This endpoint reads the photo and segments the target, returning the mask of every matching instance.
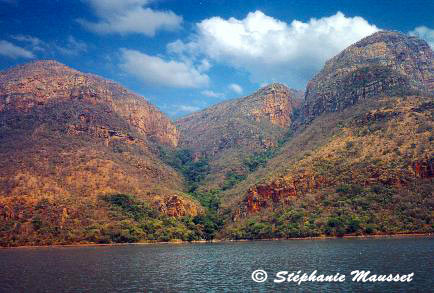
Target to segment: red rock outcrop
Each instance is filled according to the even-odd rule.
[[[274,205],[279,206],[288,204],[291,198],[304,195],[305,193],[312,192],[330,184],[332,179],[330,179],[320,176],[316,176],[312,174],[305,173],[300,175],[283,177],[266,184],[260,184],[250,187],[245,198],[244,196],[243,203],[244,207],[240,209],[245,211],[241,213],[245,216],[248,214],[257,212],[263,209],[272,208]]]
[[[417,161],[419,162],[414,162],[412,165],[414,172],[415,177],[422,178],[432,178],[434,175],[434,158],[432,158],[428,160]]]

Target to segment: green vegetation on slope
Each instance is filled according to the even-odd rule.
[[[74,199],[63,201],[55,201],[45,198],[35,202],[27,202],[23,200],[14,200],[12,205],[5,208],[0,203],[0,209],[5,210],[10,213],[17,213],[17,217],[12,217],[5,221],[0,221],[0,246],[39,245],[68,244],[75,243],[130,243],[144,241],[168,241],[174,239],[188,241],[206,239],[212,239],[215,233],[223,224],[217,217],[216,212],[203,215],[174,217],[165,215],[154,208],[150,207],[148,203],[132,195],[120,194],[98,196],[95,200]]]
[[[162,214],[150,207],[144,202],[130,195],[118,194],[114,195],[103,196],[101,199],[110,205],[110,218],[117,224],[104,228],[96,226],[89,228],[89,233],[88,240],[99,243],[110,242],[137,242],[141,240],[148,240],[167,241],[171,239],[179,239],[187,241],[203,239],[204,228],[198,225],[194,222],[194,218],[190,216],[178,217],[170,217]]]
[[[193,152],[187,149],[170,150],[161,148],[160,152],[162,160],[166,162],[181,173],[184,177],[186,182],[186,187],[188,194],[200,202],[205,209],[205,213],[197,216],[193,219],[194,224],[200,225],[203,228],[202,239],[210,240],[214,238],[216,234],[223,226],[223,219],[218,213],[220,205],[220,190],[202,191],[197,190],[197,188],[201,183],[205,177],[210,171],[207,158],[194,159]],[[241,179],[235,174],[229,174],[225,185],[228,189]]]
[[[200,183],[210,171],[208,159],[205,156],[194,160],[194,155],[192,151],[187,149],[181,149],[173,150],[163,147],[159,148],[160,157],[164,162],[171,166],[176,170],[180,172],[184,177],[186,181],[188,188],[188,192],[194,192]]]
[[[434,228],[434,222],[431,215],[434,205],[431,196],[432,188],[430,180],[426,180],[412,186],[414,191],[410,192],[379,184],[367,188],[356,184],[338,186],[335,190],[326,189],[314,196],[309,196],[292,201],[290,205],[280,207],[271,212],[260,213],[251,217],[244,221],[235,224],[227,231],[225,237],[238,239],[285,238],[312,237],[321,235],[334,236],[372,234],[386,234],[424,232],[432,232]]]

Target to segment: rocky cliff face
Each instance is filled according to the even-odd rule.
[[[303,108],[303,121],[309,122],[322,113],[339,111],[356,103],[360,100],[385,95],[405,95],[418,93],[432,95],[434,91],[434,68],[432,56],[432,51],[427,43],[420,39],[395,32],[382,31],[367,37],[349,47],[327,62],[323,69],[308,83],[306,91],[305,104]]]
[[[281,84],[272,84],[260,89],[252,95],[246,98],[242,103],[250,104],[251,109],[246,111],[247,115],[252,116],[258,123],[262,120],[267,120],[271,122],[271,124],[286,128],[290,126],[293,119],[293,111],[299,107],[301,103],[302,92],[292,89],[290,89]],[[245,105],[246,109],[250,105]]]
[[[406,97],[384,97],[370,101],[366,100],[348,108],[344,111],[324,114],[313,120],[310,125],[294,135],[277,156],[270,160],[265,168],[250,175],[246,180],[224,194],[222,208],[231,211],[226,227],[222,233],[228,237],[241,238],[299,237],[341,233],[384,233],[432,231],[432,208],[434,171],[433,166],[432,130],[434,126],[432,118],[431,97],[408,96]],[[334,221],[337,217],[344,230],[337,232]],[[355,231],[352,225],[354,221],[358,222]],[[262,223],[255,228],[252,223]]]

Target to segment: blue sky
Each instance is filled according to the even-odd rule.
[[[78,70],[93,73],[120,83],[129,89],[143,96],[173,118],[179,117],[225,100],[249,94],[269,82],[282,82],[293,88],[304,89],[307,81],[323,66],[324,62],[349,45],[378,30],[395,30],[422,37],[434,48],[434,1],[385,1],[331,1],[200,0],[20,0],[0,0],[0,70],[37,59],[54,59]]]

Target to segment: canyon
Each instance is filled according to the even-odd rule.
[[[433,143],[434,73],[432,50],[425,41],[396,32],[380,31],[350,46],[328,61],[320,72],[311,79],[304,92],[276,83],[265,86],[250,95],[221,103],[173,121],[144,99],[117,84],[94,75],[79,72],[55,61],[37,61],[0,72],[0,220],[0,245],[9,246],[42,244],[93,243],[214,239],[245,239],[406,233],[431,233],[433,229]]]

